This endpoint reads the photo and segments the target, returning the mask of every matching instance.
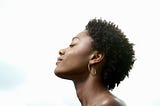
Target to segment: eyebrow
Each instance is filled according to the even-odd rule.
[[[79,39],[80,41],[80,38],[78,37],[74,37],[73,36],[72,41],[75,39]]]

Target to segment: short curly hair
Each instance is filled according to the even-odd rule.
[[[129,74],[128,74],[134,63],[135,59],[135,51],[133,50],[133,46],[134,44],[129,42],[128,37],[127,39],[125,34],[119,29],[117,25],[116,25],[112,22],[100,19],[93,19],[89,21],[85,28],[88,32],[89,36],[93,39],[92,46],[93,49],[104,53],[104,63],[102,67],[101,73],[101,77],[103,82],[108,89],[111,90],[115,88],[115,86],[118,86],[123,79],[127,76],[129,76]]]

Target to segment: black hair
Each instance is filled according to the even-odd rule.
[[[127,76],[129,76],[129,74],[128,74],[134,63],[135,59],[135,53],[133,49],[133,45],[135,44],[129,42],[129,40],[123,32],[119,29],[117,25],[116,25],[112,22],[100,19],[93,19],[89,21],[85,28],[88,32],[89,36],[93,39],[92,46],[93,49],[104,53],[104,63],[102,67],[101,73],[101,77],[103,82],[109,90],[110,90],[114,89],[116,85],[118,86],[121,81]]]

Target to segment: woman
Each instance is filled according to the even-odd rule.
[[[117,85],[127,76],[129,71],[132,67],[135,60],[134,54],[133,45],[132,43],[129,43],[128,39],[115,24],[106,21],[101,19],[94,19],[89,21],[89,22],[86,26],[85,30],[81,32],[76,36],[73,38],[71,44],[67,48],[59,50],[59,55],[60,55],[57,60],[55,71],[54,71],[57,76],[61,78],[72,80],[74,83],[77,95],[82,105],[83,106],[125,106],[125,105],[122,100],[119,99],[112,94],[109,90],[112,90]]]

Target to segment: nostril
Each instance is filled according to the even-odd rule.
[[[59,50],[59,55],[63,55],[64,53],[64,49],[60,49],[62,50]]]
[[[60,49],[59,51],[59,55],[62,55],[62,51]]]

